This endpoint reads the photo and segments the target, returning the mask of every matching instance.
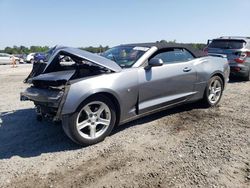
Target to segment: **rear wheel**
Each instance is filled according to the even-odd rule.
[[[221,98],[223,91],[223,83],[220,77],[218,76],[213,76],[209,81],[206,88],[204,95],[203,100],[206,106],[209,107],[216,106],[219,102]]]
[[[105,139],[111,132],[115,124],[116,118],[115,107],[113,103],[107,97],[102,95],[97,95],[99,96],[94,96],[86,100],[78,109],[74,114],[69,117],[68,123],[63,123],[63,128],[66,134],[75,142],[83,146],[90,145],[97,143]]]
[[[245,81],[250,81],[250,71],[249,71],[247,76],[245,77],[244,78]]]

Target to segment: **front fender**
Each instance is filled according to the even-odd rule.
[[[121,114],[121,120],[125,119],[133,114],[135,110],[135,106],[137,103],[139,89],[138,91],[138,78],[137,69],[132,69],[134,70],[124,71],[117,73],[105,74],[90,78],[87,78],[71,83],[69,91],[62,109],[61,115],[70,114],[75,112],[80,104],[86,99],[91,96],[97,93],[106,93],[110,94],[116,98],[120,106]]]
[[[120,98],[117,93],[116,93],[112,90],[105,88],[97,88],[92,90],[82,91],[74,84],[75,85],[71,85],[66,99],[61,113],[62,115],[74,113],[77,109],[80,104],[89,97],[95,94],[100,93],[104,93],[102,92],[108,93],[114,96],[117,100],[120,105]]]

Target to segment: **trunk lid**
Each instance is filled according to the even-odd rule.
[[[210,48],[209,50],[208,48],[208,53],[221,54],[222,54],[226,55],[228,59],[230,59],[234,56],[235,56],[238,51],[239,50],[227,49],[212,48]]]
[[[229,62],[229,63],[233,63],[235,60],[235,59],[239,58],[242,52],[242,50],[232,49],[221,49],[211,48],[208,50],[208,54],[221,54],[226,55]]]

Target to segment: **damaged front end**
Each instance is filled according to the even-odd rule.
[[[33,101],[36,107],[37,111],[38,119],[40,119],[44,117],[51,119],[54,121],[58,121],[62,118],[60,116],[63,104],[64,104],[68,91],[70,87],[68,80],[74,75],[75,71],[60,71],[62,72],[57,72],[53,73],[43,74],[30,80],[31,83],[32,81],[32,86],[28,88],[23,92],[21,92],[20,97],[21,101],[25,101],[28,100]]]
[[[25,101],[29,100],[34,102],[37,110],[38,120],[40,120],[44,117],[51,119],[54,121],[61,121],[61,114],[63,106],[67,98],[67,96],[70,86],[71,81],[99,75],[114,72],[118,72],[121,68],[114,62],[103,57],[84,51],[78,49],[70,48],[64,48],[54,53],[50,61],[46,63],[46,66],[38,75],[36,71],[32,70],[35,77],[30,76],[26,83],[33,84],[23,92],[21,92],[20,97],[21,101]]]

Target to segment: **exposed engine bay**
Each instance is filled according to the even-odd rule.
[[[103,67],[76,55],[74,55],[64,51],[61,51],[53,56],[50,63],[46,62],[42,63],[38,62],[33,65],[33,68],[29,76],[23,81],[33,85],[31,87],[27,88],[27,90],[21,93],[21,100],[29,100],[33,101],[37,109],[38,119],[40,120],[42,116],[50,117],[54,120],[60,120],[60,106],[64,103],[63,99],[65,100],[68,90],[70,86],[70,81],[103,74],[112,72],[110,69]]]

